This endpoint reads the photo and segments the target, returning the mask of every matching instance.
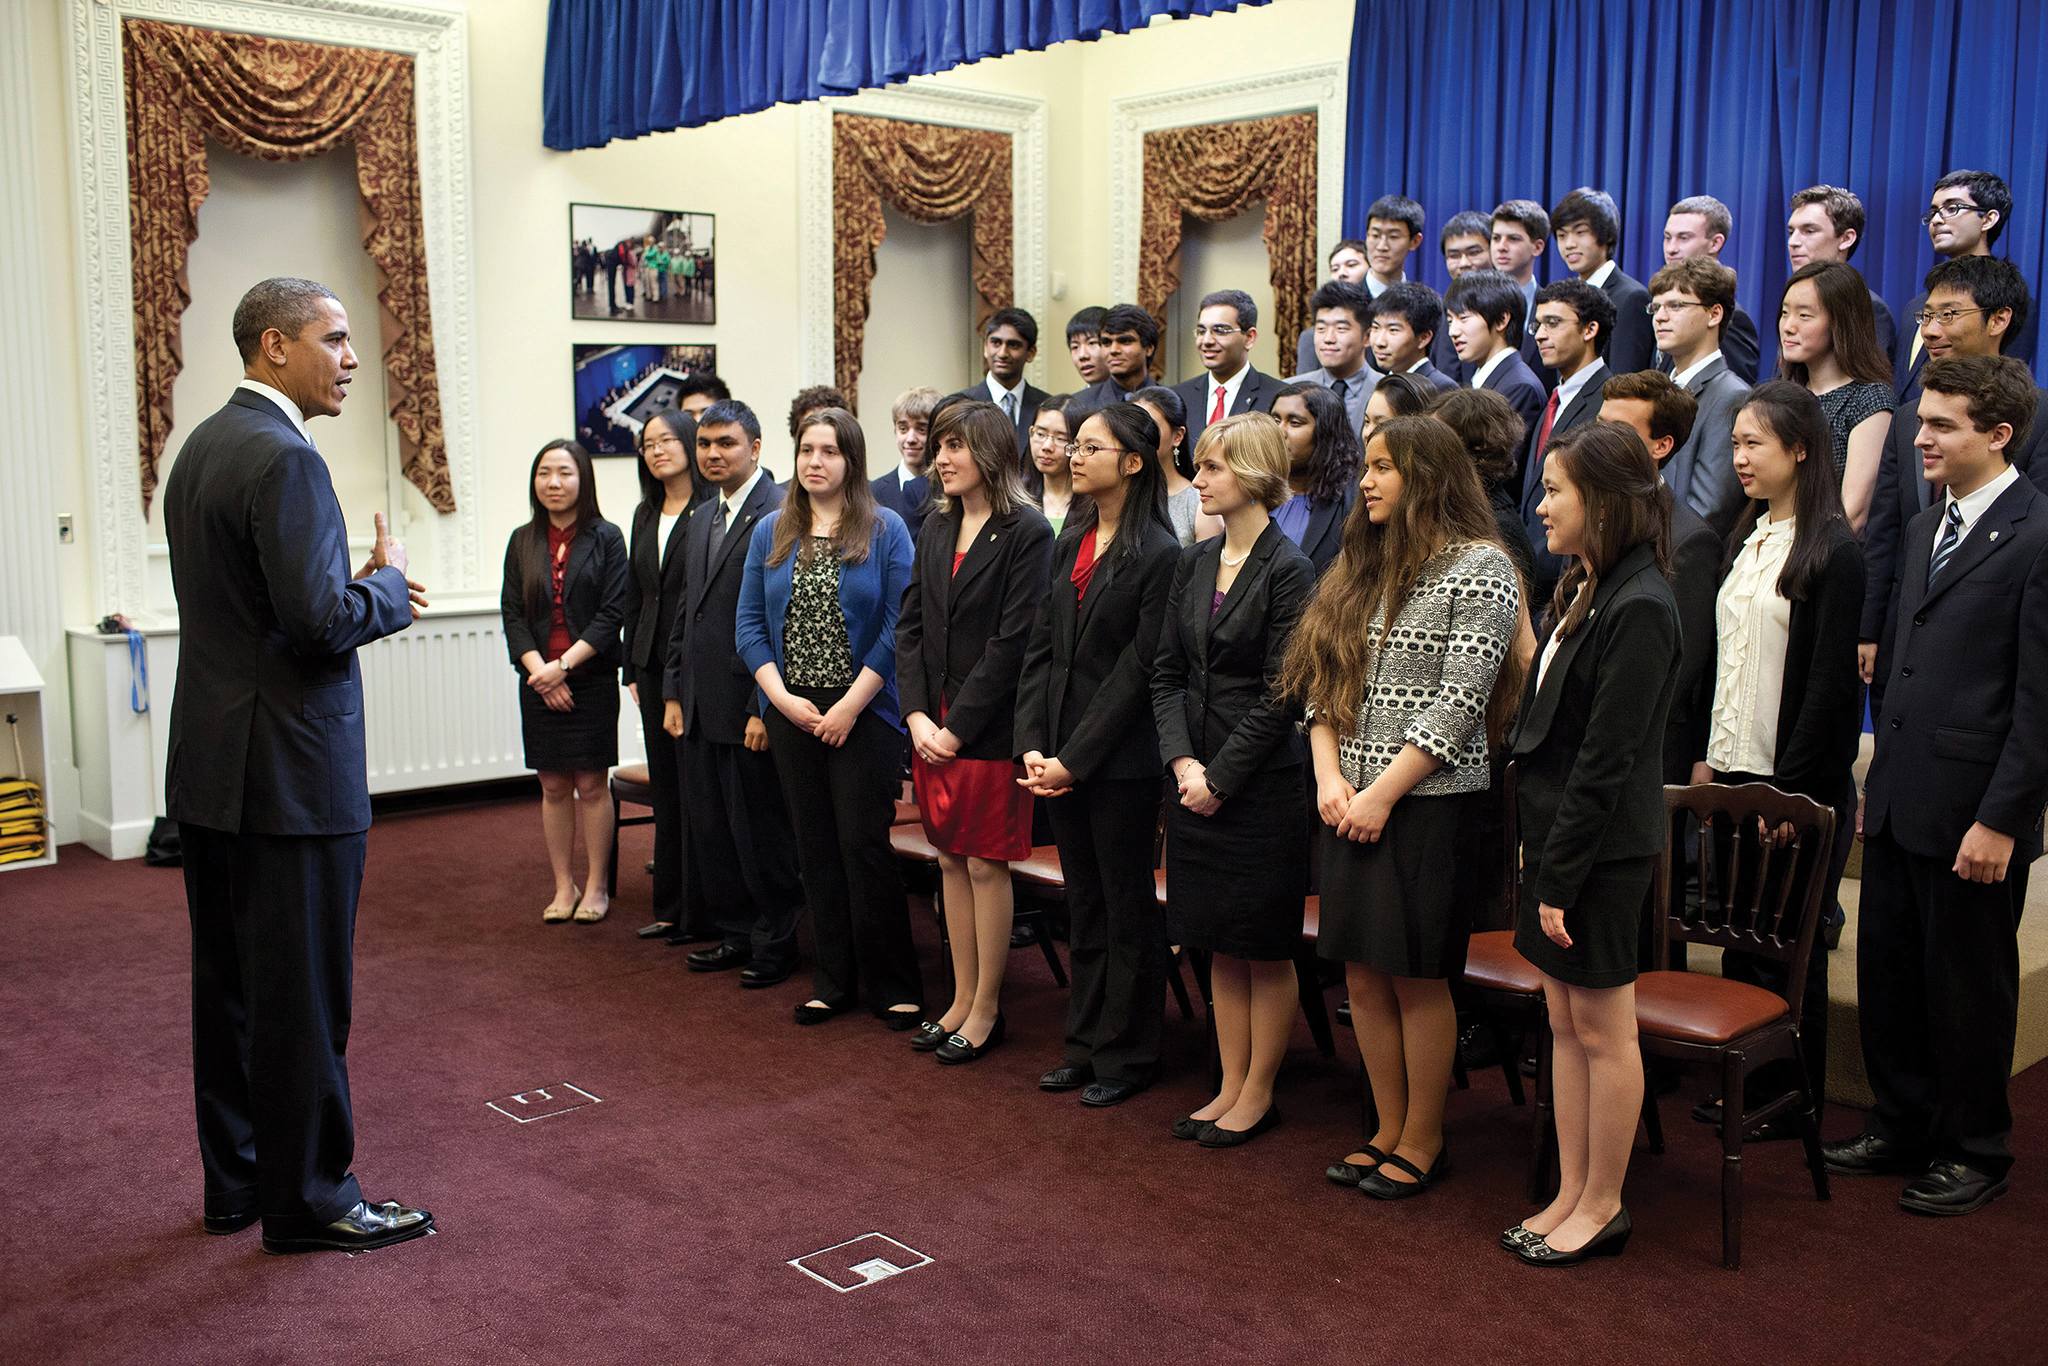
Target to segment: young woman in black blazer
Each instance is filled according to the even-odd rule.
[[[927,835],[939,851],[945,915],[954,969],[955,999],[940,1019],[922,1024],[912,1045],[949,1063],[971,1062],[1005,1037],[998,998],[1010,948],[1013,908],[1009,862],[1030,854],[1031,795],[1017,784],[1013,725],[1021,661],[1046,583],[1053,537],[1047,521],[1027,502],[1019,475],[1014,425],[993,403],[964,401],[941,405],[932,422],[933,469],[942,489],[923,525],[897,625],[898,688],[914,754],[913,774]]]
[[[1292,496],[1275,517],[1283,532],[1307,554],[1319,579],[1341,551],[1345,524],[1357,499],[1357,472],[1364,450],[1341,401],[1332,390],[1313,383],[1292,383],[1281,388],[1273,403],[1272,414],[1281,425],[1290,460],[1289,485]]]
[[[1203,431],[1194,478],[1206,513],[1222,518],[1226,532],[1183,551],[1176,567],[1151,691],[1161,753],[1175,779],[1180,801],[1168,805],[1166,862],[1169,917],[1175,942],[1213,954],[1212,989],[1223,1080],[1218,1096],[1174,1125],[1175,1134],[1214,1147],[1240,1145],[1279,1121],[1271,1090],[1291,1032],[1298,999],[1292,960],[1298,952],[1308,883],[1303,749],[1296,727],[1301,707],[1281,700],[1276,687],[1288,639],[1314,587],[1313,566],[1269,516],[1288,496],[1289,460],[1278,423],[1265,413],[1226,416]]]
[[[1156,1076],[1170,953],[1153,877],[1153,849],[1162,792],[1160,755],[1151,710],[1151,681],[1167,595],[1180,548],[1167,517],[1153,422],[1136,406],[1119,402],[1082,422],[1070,461],[1077,513],[1054,547],[1050,589],[1041,600],[1019,683],[1016,736],[1030,793],[1043,798],[1061,856],[1069,915],[1072,975],[1064,1063],[1040,1077],[1042,1091],[1083,1089],[1084,1104],[1113,1105],[1143,1090]]]
[[[1641,1106],[1643,1078],[1634,1005],[1639,926],[1656,859],[1669,838],[1662,779],[1662,736],[1680,661],[1679,611],[1668,583],[1671,494],[1638,434],[1617,423],[1593,421],[1554,439],[1543,454],[1541,515],[1550,553],[1568,559],[1540,634],[1546,643],[1530,676],[1509,745],[1517,763],[1524,894],[1514,944],[1542,973],[1551,1027],[1561,1181],[1556,1200],[1501,1237],[1503,1245],[1534,1265],[1565,1265],[1622,1251],[1632,1227],[1620,1194]]]
[[[525,762],[539,773],[543,794],[543,829],[557,887],[543,920],[599,922],[609,910],[604,875],[613,836],[612,809],[606,786],[608,770],[617,762],[620,638],[629,573],[626,543],[618,528],[600,515],[590,456],[574,441],[556,440],[540,449],[528,480],[532,519],[509,537],[501,598],[503,629],[512,662],[526,675],[520,693]],[[580,807],[587,862],[586,883],[580,899],[570,870]]]
[[[641,714],[654,816],[653,922],[637,931],[640,937],[673,936],[683,943],[718,937],[701,897],[690,884],[679,764],[680,742],[663,729],[664,706],[662,688],[674,618],[682,600],[685,565],[681,549],[689,511],[716,491],[695,469],[695,420],[679,410],[650,416],[640,432],[638,472],[642,498],[633,515],[623,620],[624,674],[630,695]],[[696,927],[683,922],[693,914],[704,922]]]
[[[1853,770],[1860,744],[1863,687],[1855,658],[1865,580],[1863,553],[1844,513],[1831,468],[1832,435],[1823,406],[1805,387],[1786,381],[1767,381],[1745,397],[1733,420],[1733,466],[1750,501],[1731,533],[1716,602],[1717,664],[1704,753],[1691,774],[1693,782],[1764,783],[1833,806],[1839,823],[1822,906],[1832,906],[1853,839],[1856,790]],[[1803,1054],[1814,1096],[1824,1095],[1828,954],[1811,954],[1802,1021]],[[1787,984],[1782,964],[1731,951],[1724,957],[1723,976],[1785,994]],[[1783,1093],[1788,1079],[1772,1065],[1750,1079],[1757,1095]],[[1694,1115],[1719,1123],[1719,1106],[1709,1103]]]

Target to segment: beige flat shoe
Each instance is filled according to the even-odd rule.
[[[609,909],[609,904],[594,911],[588,906],[579,903],[574,912],[574,918],[578,923],[593,924],[600,922],[605,919]]]
[[[543,920],[547,923],[559,923],[569,921],[577,911],[573,901],[570,907],[560,907],[550,904],[543,912]],[[575,900],[580,901],[580,890],[573,889]]]

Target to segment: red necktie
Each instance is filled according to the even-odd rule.
[[[1540,458],[1542,452],[1547,446],[1560,403],[1560,391],[1553,391],[1548,400],[1539,432],[1539,437],[1534,453]]]
[[[1225,415],[1226,389],[1220,385],[1216,387],[1213,408],[1208,420],[1210,424],[1218,423]]]

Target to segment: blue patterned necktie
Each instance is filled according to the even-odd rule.
[[[1930,588],[1944,566],[1952,556],[1960,540],[1962,514],[1959,502],[1951,501],[1948,505],[1943,533],[1931,556],[1926,585]]]

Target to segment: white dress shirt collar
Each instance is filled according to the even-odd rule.
[[[237,390],[246,390],[262,396],[278,407],[308,444],[312,443],[304,418],[295,402],[273,387],[258,381],[245,378],[237,384]]]
[[[1237,397],[1251,369],[1248,359],[1228,381],[1219,383],[1213,371],[1207,373],[1208,382],[1205,394],[1205,406],[1201,415],[1205,424],[1215,411],[1217,390],[1221,389],[1224,395],[1223,411],[1226,416],[1232,411]]]
[[[1570,407],[1577,397],[1607,367],[1604,359],[1596,358],[1593,362],[1566,378],[1561,378],[1557,388],[1557,410],[1560,414]]]
[[[1970,531],[1999,496],[2019,478],[2019,470],[2008,464],[2003,472],[1969,494],[1959,498],[1950,490],[1945,502],[1959,505],[1961,509],[1961,522],[1958,540],[1966,538]],[[1937,545],[1940,534],[1937,530]]]
[[[1605,283],[1619,268],[1614,259],[1610,259],[1585,279],[1587,283],[1597,288],[1603,287]]]
[[[1716,360],[1722,359],[1722,352],[1718,348],[1684,370],[1676,373],[1671,377],[1677,386],[1684,388],[1701,372]]]
[[[1017,386],[1013,389],[1004,387],[991,370],[985,376],[987,388],[991,396],[991,401],[1000,407],[1004,398],[1013,394],[1016,398],[1020,416],[1027,419],[1031,416],[1022,413],[1023,391],[1026,382],[1021,376]]]
[[[740,488],[730,495],[721,494],[720,500],[726,527],[729,531],[736,523],[739,512],[765,473],[758,465],[753,474]]]
[[[1394,282],[1384,284],[1369,270],[1363,280],[1371,297],[1377,298],[1394,284],[1406,282],[1405,269]]]
[[[1487,380],[1506,360],[1510,356],[1518,354],[1515,348],[1504,346],[1494,356],[1480,366],[1473,374],[1470,385],[1474,389],[1483,388]]]
[[[907,490],[914,485],[922,483],[928,483],[928,473],[914,472],[906,465],[899,461],[898,470],[899,488]]]

